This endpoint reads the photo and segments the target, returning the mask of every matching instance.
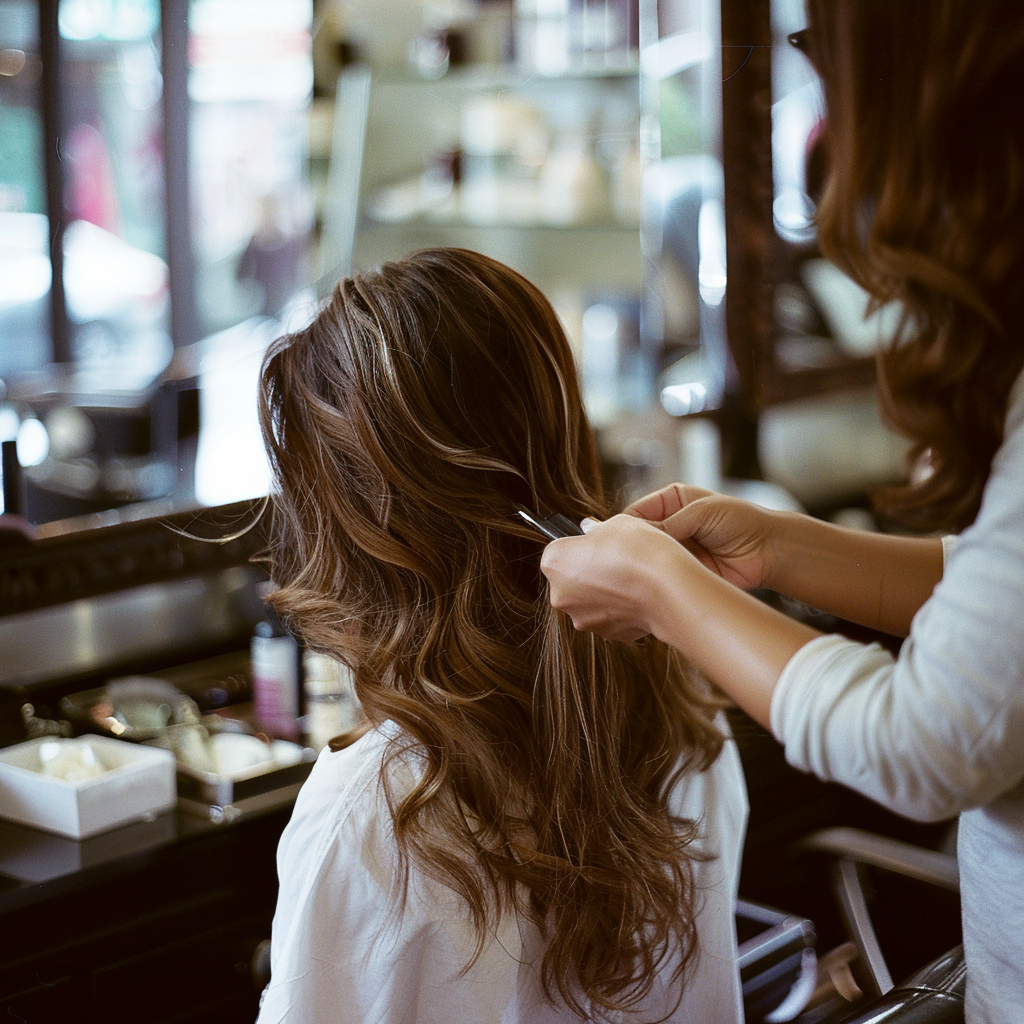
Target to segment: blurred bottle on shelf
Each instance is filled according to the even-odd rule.
[[[541,214],[545,222],[560,225],[598,220],[607,216],[609,203],[606,177],[595,156],[593,144],[585,134],[567,134],[558,139],[541,171],[538,182]]]
[[[266,598],[274,585],[268,583],[261,594],[265,605],[264,618],[256,624],[251,642],[251,663],[254,709],[259,727],[271,737],[295,740],[299,738],[303,703],[302,686],[302,659],[301,650],[296,640],[288,631],[272,607],[266,603]]]
[[[306,730],[308,744],[319,751],[331,740],[352,730],[359,724],[363,717],[354,689],[354,679],[351,669],[336,659],[324,654],[307,650],[303,657],[307,713]]]
[[[537,194],[534,177],[547,149],[547,129],[540,111],[526,100],[500,93],[485,93],[474,96],[463,105],[460,116],[460,135],[463,154],[461,200],[462,213],[471,223],[533,223],[537,221]]]
[[[474,63],[494,66],[512,63],[514,51],[513,25],[514,21],[514,0],[480,0],[470,27],[470,58]]]
[[[546,75],[560,75],[571,71],[611,69],[626,64],[638,44],[638,0],[515,0],[515,54],[517,63]]]

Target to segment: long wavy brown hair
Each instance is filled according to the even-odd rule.
[[[703,770],[715,760],[724,741],[712,723],[717,700],[672,649],[658,641],[618,644],[575,631],[567,617],[551,608],[539,564],[543,541],[512,515],[518,506],[580,518],[609,515],[568,341],[550,304],[530,282],[500,263],[464,249],[429,249],[340,283],[311,326],[274,344],[264,363],[261,391],[262,428],[276,478],[270,561],[279,589],[273,602],[307,642],[352,666],[358,695],[371,722],[394,721],[422,756],[424,771],[410,792],[388,792],[395,833],[407,872],[410,859],[464,898],[476,927],[479,954],[499,914],[512,910],[535,922],[547,940],[540,971],[545,993],[580,1012],[631,1007],[647,994],[659,969],[681,986],[696,950],[692,849],[698,825],[672,816],[668,796],[683,772]]]
[[[1024,5],[1015,0],[808,0],[810,56],[823,77],[828,117],[829,177],[818,212],[821,250],[881,301],[899,299],[907,312],[901,340],[879,354],[882,405],[893,425],[913,440],[913,459],[926,456],[931,472],[910,486],[881,494],[881,508],[922,529],[963,527],[975,519],[994,455],[1002,440],[1009,391],[1024,362],[1024,160]]]

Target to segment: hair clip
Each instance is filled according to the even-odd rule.
[[[516,509],[516,515],[538,532],[550,540],[560,539],[564,537],[584,535],[580,526],[565,516],[558,513],[545,517],[521,507]]]

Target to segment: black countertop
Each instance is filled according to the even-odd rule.
[[[269,936],[277,891],[275,856],[279,837],[290,815],[294,793],[276,793],[276,800],[221,823],[176,810],[79,841],[0,820],[0,1013],[34,1024],[117,1020],[126,1024],[250,1024],[256,1017],[262,980],[253,973],[254,953]]]
[[[133,870],[142,862],[156,858],[181,845],[220,836],[267,815],[288,816],[299,786],[291,786],[272,794],[256,809],[233,817],[230,813],[219,820],[182,810],[167,811],[149,820],[137,821],[82,840],[75,840],[0,818],[0,914],[46,900],[58,895],[112,880],[120,873]]]

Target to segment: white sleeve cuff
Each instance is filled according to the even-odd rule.
[[[773,734],[785,747],[786,759],[792,765],[826,780],[850,782],[846,777],[845,765],[835,763],[836,751],[832,749],[827,734],[836,727],[857,729],[862,710],[861,705],[866,696],[859,684],[892,670],[893,657],[877,644],[866,645],[852,641],[835,633],[813,639],[797,651],[784,668],[773,693],[770,708],[770,722]],[[837,721],[837,714],[846,721]]]
[[[808,642],[793,655],[782,671],[772,695],[770,706],[770,724],[772,733],[779,742],[785,745],[787,732],[792,732],[791,728],[787,730],[786,726],[792,722],[792,707],[801,700],[801,690],[808,685],[813,685],[813,681],[822,673],[830,651],[845,639],[837,634],[826,634]]]

